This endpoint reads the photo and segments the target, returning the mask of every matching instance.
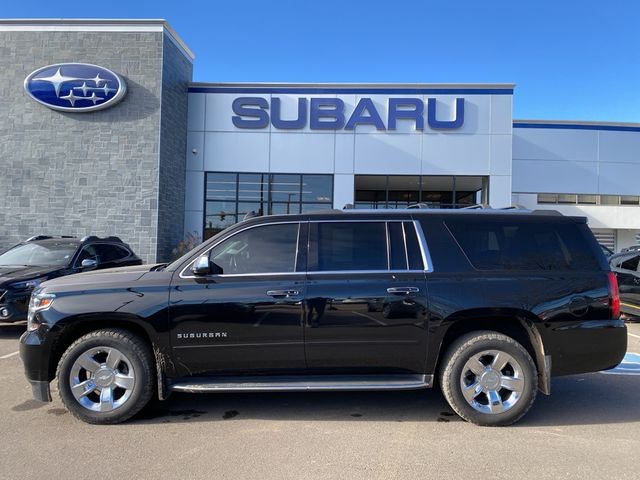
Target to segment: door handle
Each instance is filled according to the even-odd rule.
[[[286,297],[297,296],[300,292],[296,290],[269,290],[265,293],[269,296],[274,297]]]
[[[389,294],[402,295],[407,295],[411,293],[415,293],[419,292],[419,288],[417,287],[390,287],[386,289]]]

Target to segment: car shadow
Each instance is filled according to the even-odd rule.
[[[153,402],[135,417],[132,422],[152,423],[236,421],[246,419],[285,421],[363,421],[386,422],[463,422],[451,409],[438,389],[427,390],[392,392],[334,392],[266,393],[174,394],[165,402]],[[552,396],[539,395],[531,411],[514,426],[529,427],[625,423],[640,421],[640,411],[637,407],[637,400],[640,396],[640,376],[611,375],[597,373],[555,378],[552,384]]]

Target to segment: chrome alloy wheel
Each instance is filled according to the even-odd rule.
[[[135,373],[131,361],[120,351],[111,347],[95,347],[84,352],[74,362],[69,375],[69,380],[72,394],[83,407],[89,410],[99,412],[110,412],[125,404],[132,394],[135,383]]]
[[[482,413],[493,414],[503,413],[510,409],[520,400],[525,386],[522,367],[511,355],[499,350],[486,350],[473,355],[463,366],[460,381],[463,396],[469,405],[477,411]]]

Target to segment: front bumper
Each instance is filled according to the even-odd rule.
[[[34,399],[45,402],[52,401],[50,392],[49,363],[50,347],[44,344],[40,336],[37,331],[30,332],[28,331],[21,336],[19,345],[20,357],[23,363],[25,370],[25,375],[32,387],[33,395]]]
[[[10,298],[2,298],[2,302],[0,304],[0,321],[3,322],[13,323],[27,320],[27,312],[29,295],[25,296],[22,296]]]

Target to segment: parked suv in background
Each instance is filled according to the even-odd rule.
[[[627,249],[618,254],[614,255],[609,258],[609,262],[612,270],[616,274],[619,286],[621,302],[621,311],[626,314],[636,317],[640,317],[640,251],[636,249]]]
[[[550,376],[597,371],[617,366],[626,352],[626,326],[619,319],[619,301],[616,280],[584,218],[516,211],[454,211],[417,209],[373,212],[341,211],[312,214],[253,218],[230,227],[171,264],[81,274],[44,283],[31,297],[28,330],[21,338],[20,353],[36,399],[50,401],[49,382],[56,377],[61,400],[76,417],[93,424],[119,423],[138,413],[155,393],[163,400],[171,392],[354,390],[399,390],[429,388],[437,381],[451,407],[464,419],[480,425],[509,425],[529,411],[539,389],[550,394]]]
[[[31,292],[43,281],[83,271],[129,265],[142,265],[142,260],[134,254],[130,247],[117,237],[99,238],[95,236],[88,236],[80,240],[70,236],[53,237],[41,235],[33,237],[11,248],[0,255],[0,322],[14,322],[27,320],[27,308]]]

